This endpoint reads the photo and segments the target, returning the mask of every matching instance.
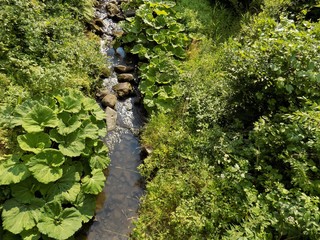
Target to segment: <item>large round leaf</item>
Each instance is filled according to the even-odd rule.
[[[73,93],[75,92],[70,91],[69,94],[71,95],[63,96],[56,96],[56,98],[60,104],[60,108],[64,109],[63,110],[63,111],[73,113],[77,113],[81,110],[82,104],[81,106],[83,96],[82,95],[79,91],[78,94]]]
[[[20,162],[20,156],[12,155],[8,156],[6,160],[4,160],[0,161],[0,185],[8,185],[13,183],[17,183],[25,179],[30,176],[30,172],[27,167],[23,162]]]
[[[26,151],[29,151],[37,154],[41,152],[44,148],[47,148],[51,146],[51,143],[49,135],[46,134],[41,132],[36,132],[38,133],[26,133],[28,134],[18,136],[17,138],[20,148]]]
[[[40,232],[52,238],[59,240],[63,240],[67,239],[72,236],[73,236],[76,231],[81,228],[82,224],[82,220],[80,212],[75,208],[67,208],[62,211],[61,205],[57,202],[51,202],[46,204],[38,222],[37,226]]]
[[[22,127],[28,132],[39,132],[43,131],[45,127],[56,127],[58,123],[58,119],[56,114],[55,114],[53,110],[48,107],[37,104],[33,107],[31,111],[22,118]]]
[[[71,133],[75,131],[81,126],[81,122],[77,115],[73,115],[67,112],[63,112],[58,115],[59,120],[58,125],[58,130],[59,134],[64,135],[70,134]]]
[[[13,197],[14,197],[23,203],[30,203],[35,197],[35,193],[40,189],[39,184],[33,177],[30,177],[19,183],[18,184],[14,184],[10,186]]]
[[[93,177],[87,176],[85,176],[82,180],[82,186],[85,193],[91,194],[95,194],[95,195],[101,192],[104,186],[105,182],[106,179],[102,170],[98,169],[94,169],[91,174],[92,176]]]
[[[84,194],[82,191],[78,196],[75,203],[74,204],[78,210],[81,214],[82,220],[84,223],[88,222],[94,215],[96,207],[96,196],[92,195]]]
[[[5,229],[15,234],[22,232],[23,230],[27,230],[31,229],[35,226],[40,214],[40,210],[45,203],[45,201],[41,199],[34,199],[29,203],[23,203],[18,200],[14,198],[9,200],[4,203],[3,208],[2,216],[4,229]]]
[[[29,162],[27,162],[27,165],[35,178],[40,182],[47,184],[47,183],[55,181],[61,177],[62,177],[63,171],[61,167],[60,166],[64,163],[65,159],[65,158],[61,152],[57,150],[53,149],[45,149],[44,151],[32,157],[31,157]]]
[[[74,202],[76,199],[80,191],[80,178],[79,174],[74,166],[68,166],[63,169],[63,176],[59,179],[53,183],[49,184],[46,199],[49,201],[56,200],[63,201],[61,200],[66,200],[70,202]]]
[[[56,129],[52,129],[50,132],[50,138],[55,141],[59,143],[59,150],[65,155],[71,157],[75,157],[80,156],[82,152],[85,148],[85,141],[81,134],[83,132],[79,130],[69,134],[65,136],[60,135]]]
[[[110,162],[108,157],[106,156],[108,155],[104,156],[98,155],[94,155],[90,157],[89,162],[91,169],[105,169],[108,165]]]

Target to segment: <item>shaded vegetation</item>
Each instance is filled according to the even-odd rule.
[[[319,123],[319,87],[320,65],[318,60],[319,46],[319,22],[309,19],[308,14],[320,2],[288,1],[264,1],[259,14],[231,10],[220,4],[211,5],[210,1],[201,1],[197,4],[182,0],[177,5],[182,15],[190,10],[195,13],[206,4],[212,10],[220,10],[207,15],[208,10],[200,17],[186,18],[187,24],[197,34],[202,33],[202,38],[194,38],[189,48],[187,60],[180,65],[181,71],[175,85],[183,91],[183,96],[179,98],[175,105],[171,105],[172,111],[166,114],[160,111],[152,115],[142,136],[143,142],[152,152],[144,161],[140,168],[147,181],[147,194],[143,199],[139,217],[132,238],[137,239],[320,239],[319,160],[319,136],[317,127]],[[222,18],[237,13],[237,18]],[[241,28],[238,22],[241,17]]]

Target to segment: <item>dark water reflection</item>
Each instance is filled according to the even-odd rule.
[[[120,141],[115,145],[113,150],[110,155],[112,162],[109,168],[109,172],[107,182],[103,192],[99,195],[97,205],[97,211],[94,223],[92,225],[88,233],[88,239],[93,240],[100,240],[104,239],[109,240],[122,240],[127,239],[133,227],[132,222],[137,216],[137,212],[139,205],[139,198],[143,195],[143,190],[141,184],[141,176],[137,171],[137,167],[140,163],[140,159],[139,140],[129,131],[124,131],[120,136]]]

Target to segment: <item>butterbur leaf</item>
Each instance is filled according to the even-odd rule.
[[[37,226],[40,232],[52,238],[59,240],[63,240],[67,239],[72,236],[73,236],[76,231],[81,228],[82,224],[81,213],[75,208],[66,208],[62,210],[61,206],[58,202],[54,201],[47,204],[44,208],[38,222]]]
[[[50,138],[54,141],[60,143],[59,145],[59,149],[61,152],[63,154],[70,157],[75,157],[80,156],[82,152],[85,148],[84,139],[81,135],[82,131],[79,130],[71,133],[65,136],[60,135],[56,129],[52,129],[50,132]]]
[[[61,167],[60,166],[64,163],[65,159],[65,158],[61,152],[57,150],[53,149],[47,149],[42,152],[30,158],[30,161],[26,163],[29,169],[32,173],[35,178],[40,182],[47,184],[47,183],[55,181],[61,177],[62,177],[63,171]]]
[[[41,199],[34,199],[29,203],[23,203],[13,197],[12,199],[6,201],[3,206],[3,210],[2,214],[3,224],[3,228],[15,234],[18,234],[24,230],[28,230],[33,228],[36,224],[40,215],[40,210],[46,202]]]
[[[14,197],[23,203],[30,203],[35,197],[35,193],[38,189],[39,191],[39,183],[32,177],[30,177],[17,184],[11,185],[11,190],[13,197]]]
[[[98,105],[96,101],[90,98],[84,97],[82,100],[83,109],[86,111],[88,111],[95,110],[97,106]]]
[[[24,163],[20,161],[20,156],[13,155],[9,155],[5,160],[0,161],[0,185],[8,185],[13,183],[17,183],[25,179],[31,175],[30,172],[27,167]]]
[[[83,122],[83,128],[81,130],[81,137],[84,138],[97,139],[98,137],[98,133],[99,129],[96,125],[92,124],[88,119],[87,121]]]
[[[85,223],[89,221],[94,215],[96,207],[96,196],[87,194],[85,194],[81,192],[78,196],[75,203],[74,204],[79,212],[81,213],[82,221]]]
[[[48,107],[37,104],[36,104],[29,113],[25,115],[22,119],[22,127],[28,132],[41,132],[43,131],[45,127],[52,127],[52,128],[56,127],[58,123],[58,119],[56,115],[53,110]]]
[[[82,180],[82,186],[85,193],[90,194],[95,194],[95,195],[101,192],[104,186],[106,178],[105,178],[104,174],[101,169],[93,169],[91,173],[92,176],[85,176]]]
[[[18,136],[17,138],[20,148],[26,151],[28,151],[32,152],[36,154],[40,152],[45,148],[49,148],[51,145],[51,143],[49,135],[46,134],[41,132],[36,132],[38,133],[29,133],[22,135]]]
[[[62,135],[66,135],[71,133],[77,130],[81,125],[82,124],[80,120],[77,115],[71,115],[71,114],[67,112],[63,112],[58,115],[59,120],[58,125],[58,133]]]
[[[60,105],[60,107],[64,110],[62,111],[73,113],[77,113],[81,110],[82,104],[82,97],[83,97],[81,93],[75,94],[74,92],[70,92],[70,95],[64,96],[56,96],[56,98],[58,101]]]
[[[49,184],[48,190],[47,193],[47,198],[49,201],[56,200],[63,201],[61,200],[66,200],[70,202],[74,202],[76,199],[80,191],[80,182],[79,184],[80,178],[79,174],[76,170],[74,166],[68,166],[63,169],[63,176],[59,179],[53,183]]]
[[[106,156],[108,155],[103,156],[99,155],[94,155],[90,157],[89,162],[91,169],[104,169],[108,166],[109,162],[110,162],[108,157]]]
[[[37,228],[33,228],[33,229],[22,231],[20,234],[23,240],[36,240],[40,239],[41,235],[38,230]]]
[[[97,104],[96,106],[91,112],[91,113],[96,119],[97,120],[104,120],[105,118],[105,114],[103,110],[102,112],[102,110]]]

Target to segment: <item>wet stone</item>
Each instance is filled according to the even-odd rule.
[[[110,91],[108,89],[104,88],[105,89],[100,89],[96,94],[96,95],[101,101],[106,95],[110,94]]]
[[[102,105],[105,107],[107,107],[114,108],[117,102],[117,97],[113,94],[109,94],[105,95],[101,101]]]
[[[132,85],[128,82],[122,82],[124,83],[119,83],[112,87],[113,90],[117,93],[118,97],[122,98],[125,97],[126,97],[132,94],[133,93],[133,89]]]
[[[105,111],[106,113],[106,117],[107,127],[108,131],[114,130],[116,127],[117,116],[117,112],[111,108],[109,107],[107,107]]]
[[[118,81],[121,82],[134,82],[134,76],[132,74],[126,73],[121,73],[123,74],[119,74],[118,77]]]
[[[118,73],[128,73],[134,71],[134,67],[130,66],[120,65],[118,65],[114,67],[115,72]]]

